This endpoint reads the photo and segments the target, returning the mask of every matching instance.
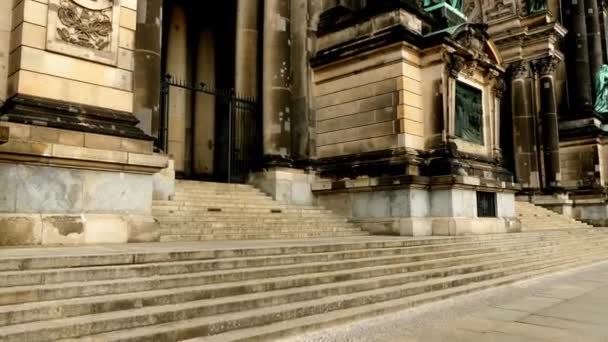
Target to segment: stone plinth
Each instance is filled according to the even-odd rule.
[[[157,225],[151,215],[151,208],[154,189],[154,174],[168,166],[167,157],[152,153],[152,142],[52,128],[9,123],[0,123],[2,129],[10,128],[10,138],[8,142],[0,146],[0,186],[3,190],[0,199],[0,245],[78,244],[93,243],[116,243],[158,241]]]
[[[515,212],[515,192],[518,188],[513,184],[489,181],[472,177],[435,177],[403,176],[396,177],[361,178],[353,180],[335,181],[319,181],[314,184],[313,188],[318,204],[322,205],[350,218],[371,233],[382,235],[420,236],[441,235],[458,235],[504,233],[521,231]],[[478,191],[494,193],[496,197],[496,217],[479,217],[476,195]]]

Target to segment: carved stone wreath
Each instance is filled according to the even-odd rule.
[[[49,26],[47,32],[47,49],[58,52],[113,65],[117,63],[119,20],[119,0],[49,0]]]
[[[59,9],[57,13],[62,25],[57,27],[57,32],[60,38],[67,42],[88,48],[92,48],[98,50],[103,50],[109,48],[112,30],[112,24],[110,16],[112,12],[112,2],[109,2],[110,7],[104,9],[96,10],[84,7],[71,0],[61,0]]]

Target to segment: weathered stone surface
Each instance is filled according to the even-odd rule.
[[[36,245],[41,243],[42,239],[42,225],[40,215],[26,215],[0,214],[0,246]]]
[[[11,181],[16,182],[16,202],[15,211],[19,213],[25,213],[82,212],[84,203],[83,194],[84,176],[83,171],[76,171],[60,168],[35,166],[17,165],[15,169],[15,176]],[[3,179],[6,175],[0,174]]]
[[[168,164],[168,167],[154,174],[153,179],[153,200],[169,200],[171,196],[175,195],[175,174],[174,163],[171,159]]]

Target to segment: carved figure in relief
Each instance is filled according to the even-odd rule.
[[[63,41],[84,47],[102,51],[107,49],[111,42],[112,25],[111,18],[113,4],[112,0],[61,0],[57,14],[62,25],[58,25],[57,30],[57,34]]]
[[[595,76],[595,85],[596,97],[594,107],[595,112],[601,115],[603,118],[608,116],[608,65],[604,64]]]
[[[544,11],[547,9],[547,1],[545,0],[529,0],[529,13],[532,14]]]

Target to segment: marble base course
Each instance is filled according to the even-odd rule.
[[[317,203],[351,219],[373,234],[411,236],[450,235],[487,234],[516,232],[522,229],[515,210],[515,185],[478,179],[471,177],[408,177],[367,178],[339,181],[320,181],[313,185]],[[476,191],[492,192],[496,194],[496,217],[478,217]]]

